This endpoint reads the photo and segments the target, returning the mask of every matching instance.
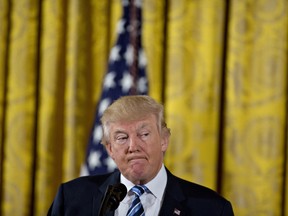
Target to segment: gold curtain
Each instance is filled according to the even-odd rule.
[[[143,41],[148,63],[149,94],[165,105],[167,122],[172,131],[171,143],[165,157],[165,163],[172,172],[188,180],[205,185],[217,191],[231,201],[236,215],[288,215],[288,158],[287,129],[288,110],[287,106],[288,92],[287,62],[288,36],[288,2],[284,0],[200,0],[143,0]],[[108,60],[109,51],[115,40],[116,23],[121,13],[121,0],[16,0],[0,0],[0,206],[0,215],[6,216],[45,215],[60,183],[79,176],[80,167],[84,160],[87,143]]]

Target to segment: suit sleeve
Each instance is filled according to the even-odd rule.
[[[57,216],[64,215],[64,200],[63,189],[63,185],[61,185],[53,202],[48,211],[47,216]]]

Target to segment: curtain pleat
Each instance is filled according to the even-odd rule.
[[[84,160],[85,150],[88,141],[88,137],[92,124],[96,107],[96,103],[101,87],[103,74],[105,71],[107,63],[108,52],[113,40],[111,36],[112,32],[115,33],[115,29],[109,29],[111,25],[110,22],[115,22],[112,18],[107,16],[114,6],[114,17],[117,8],[108,1],[88,1],[84,2],[80,1],[46,1],[43,5],[43,25],[41,57],[41,104],[39,116],[40,126],[38,145],[39,145],[38,152],[39,158],[36,198],[43,201],[36,205],[35,215],[45,215],[55,195],[59,182],[69,181],[80,174],[80,167]]]
[[[3,177],[1,184],[2,188],[2,215],[28,215],[32,213],[29,207],[33,205],[32,201],[34,186],[32,185],[35,162],[35,142],[37,122],[37,86],[38,73],[37,69],[38,55],[37,39],[38,37],[38,19],[39,5],[37,1],[29,0],[24,1],[10,1],[13,8],[11,12],[11,29],[9,33],[10,41],[9,48],[7,80],[6,105],[4,128],[5,138],[4,142],[3,167],[2,173]],[[17,203],[17,209],[15,206]]]
[[[8,45],[9,41],[8,39],[9,19],[10,21],[9,5],[7,1],[0,1],[2,5],[0,12],[0,27],[1,31],[0,38],[0,182],[3,182],[3,166],[4,144],[4,126],[6,118],[6,114],[5,116],[6,108],[5,110],[6,105],[7,89],[7,84],[6,80],[8,79],[7,74],[7,70],[8,64],[7,60],[8,56]],[[3,185],[0,184],[0,203],[2,199],[2,195]]]
[[[67,11],[67,6],[65,1],[44,1],[42,7],[42,21],[41,25],[42,29],[41,35],[40,72],[40,79],[39,98],[40,96],[39,108],[37,146],[37,165],[35,185],[36,188],[35,193],[35,215],[45,215],[50,204],[46,201],[54,197],[59,183],[58,182],[63,180],[63,169],[61,165],[63,162],[63,155],[65,151],[64,140],[64,112],[65,108],[64,103],[65,94],[66,66],[65,57],[66,49]]]
[[[262,3],[264,2],[244,1],[232,1],[231,8],[231,15],[229,29],[229,43],[227,65],[227,75],[226,80],[227,84],[226,95],[225,127],[224,170],[223,177],[224,187],[223,194],[233,200],[235,211],[241,215],[281,215],[282,196],[284,176],[284,151],[288,141],[285,141],[287,106],[287,31],[287,6],[281,1]]]
[[[145,8],[143,11],[143,23],[142,30],[143,38],[142,38],[147,60],[148,61],[147,68],[149,87],[149,95],[154,98],[159,102],[163,102],[163,92],[165,92],[165,78],[166,68],[164,64],[167,55],[165,46],[167,39],[167,35],[165,35],[167,31],[166,27],[167,23],[167,14],[167,9],[168,1],[161,1],[147,0],[143,2],[143,8]]]
[[[288,159],[287,128],[288,104],[287,50],[288,46],[288,2],[284,0],[255,1],[251,0],[203,0],[199,1],[179,0],[143,0],[142,44],[145,50],[148,66],[149,94],[164,105],[167,122],[172,132],[169,148],[165,156],[165,164],[174,173],[183,178],[212,188],[231,201],[236,215],[288,215]],[[115,42],[117,31],[116,24],[122,13],[121,0],[59,0],[55,1],[45,0],[0,0],[0,206],[0,215],[7,216],[46,215],[60,184],[80,176],[80,168],[83,163],[95,113],[102,86],[102,80],[107,68],[110,49]]]
[[[221,83],[223,43],[224,13],[225,5],[223,1],[190,1],[170,1],[169,19],[168,43],[167,48],[168,52],[167,65],[167,82],[165,86],[166,96],[165,101],[168,124],[172,129],[172,139],[166,157],[167,166],[181,176],[188,180],[192,180],[210,187],[216,190],[217,176],[218,147],[219,117],[219,104]]]

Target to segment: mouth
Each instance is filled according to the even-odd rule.
[[[147,160],[146,157],[130,157],[132,158],[128,158],[128,162],[135,162],[143,160]]]

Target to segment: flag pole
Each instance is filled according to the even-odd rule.
[[[136,17],[141,15],[139,14],[138,16],[137,11],[137,9],[135,5],[135,0],[131,0],[130,3],[130,22],[131,26],[130,37],[130,42],[132,47],[133,53],[133,60],[132,64],[130,68],[130,74],[132,75],[134,82],[133,86],[131,89],[131,94],[135,94],[137,90],[136,89],[136,84],[138,69],[138,38],[139,40],[138,35],[141,33],[138,33],[139,29],[138,25],[140,25],[141,24],[137,22],[138,18]]]

